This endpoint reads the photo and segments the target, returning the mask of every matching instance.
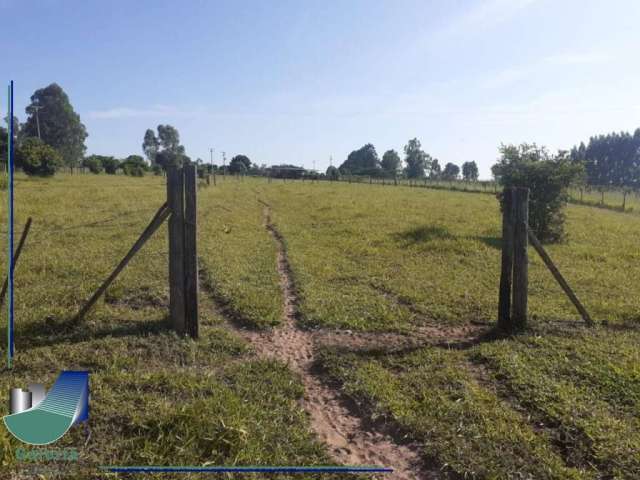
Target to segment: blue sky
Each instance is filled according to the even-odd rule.
[[[0,0],[5,59],[0,77],[15,81],[16,111],[23,122],[25,106],[34,90],[55,81],[65,89],[88,131],[87,152],[120,156],[140,153],[144,131],[166,122],[177,127],[189,156],[209,160],[209,147],[215,148],[215,162],[220,164],[220,152],[247,154],[255,163],[294,163],[325,170],[331,155],[337,165],[353,150],[371,141],[380,155],[390,147],[400,151],[409,138],[419,137],[425,150],[443,163],[477,160],[483,177],[488,177],[500,143],[536,142],[554,148],[568,148],[593,134],[640,128],[639,1],[590,0],[384,1],[194,1]]]

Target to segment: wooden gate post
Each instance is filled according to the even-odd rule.
[[[522,329],[526,327],[527,321],[528,285],[528,216],[529,188],[514,188],[514,249],[513,260],[514,264],[513,273],[512,321],[513,325],[515,329]]]
[[[169,276],[170,298],[170,315],[173,328],[180,334],[186,333],[185,316],[184,275],[184,194],[183,169],[171,165],[167,170],[167,200],[168,206],[172,212],[168,222],[169,242]]]
[[[498,312],[498,328],[506,331],[511,329],[511,295],[513,263],[513,189],[509,188],[505,188],[503,192],[502,203],[503,214],[502,241],[501,275],[500,280]]]
[[[184,168],[185,205],[184,226],[184,280],[185,302],[185,333],[193,338],[198,338],[198,271],[197,248],[197,193],[196,166],[193,164],[186,164]]]

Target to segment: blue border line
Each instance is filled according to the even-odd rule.
[[[393,472],[393,468],[372,466],[266,466],[262,467],[258,466],[213,466],[209,467],[187,466],[182,467],[174,466],[102,466],[101,469],[114,473],[389,473]]]
[[[12,368],[12,362],[14,354],[14,261],[13,257],[14,245],[14,163],[13,159],[14,139],[14,124],[13,120],[14,116],[13,89],[15,87],[12,79],[9,85],[8,94],[9,106],[8,119],[8,163],[7,161],[9,190],[8,221],[9,232],[8,253],[9,258],[8,263],[8,344],[7,348],[8,356],[7,360],[9,369]]]

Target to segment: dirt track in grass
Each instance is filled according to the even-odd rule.
[[[229,322],[230,326],[250,342],[259,357],[278,359],[300,375],[306,393],[300,403],[309,415],[312,428],[336,463],[345,465],[376,466],[393,468],[393,473],[381,474],[385,479],[397,480],[442,478],[446,476],[439,466],[426,464],[421,444],[408,442],[392,425],[375,423],[358,411],[358,406],[335,385],[328,384],[314,370],[316,346],[324,345],[351,350],[369,350],[382,349],[388,352],[422,347],[429,344],[449,348],[464,348],[471,339],[476,338],[481,329],[472,326],[443,329],[436,327],[419,327],[410,335],[391,333],[369,333],[345,331],[305,330],[298,327],[298,299],[291,270],[287,256],[285,240],[271,221],[270,205],[260,201],[264,208],[265,227],[270,233],[278,247],[277,265],[283,297],[283,318],[280,327],[265,331],[259,331],[242,328],[235,322]]]
[[[298,309],[296,292],[286,252],[285,241],[271,222],[269,206],[265,204],[264,214],[265,226],[278,245],[277,266],[283,293],[283,321],[281,326],[266,332],[243,330],[242,334],[250,341],[259,356],[276,359],[287,364],[300,375],[305,389],[305,395],[301,402],[303,407],[309,414],[312,428],[320,440],[326,444],[330,454],[337,463],[348,465],[375,465],[393,468],[393,473],[383,475],[387,478],[396,480],[436,478],[436,474],[423,464],[420,445],[396,442],[391,434],[372,428],[354,412],[354,405],[339,390],[324,383],[313,371],[317,333],[297,328]]]

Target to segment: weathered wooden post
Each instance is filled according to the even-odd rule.
[[[182,168],[171,166],[167,168],[167,201],[171,214],[168,224],[169,240],[169,262],[170,316],[174,329],[180,334],[186,333],[185,314],[184,279],[184,185]]]
[[[184,333],[193,338],[198,338],[198,271],[197,248],[197,193],[196,166],[193,164],[186,164],[184,170],[185,209],[184,220],[184,290],[185,312],[185,326]]]
[[[511,294],[513,267],[513,202],[512,195],[513,191],[510,187],[503,190],[502,205],[503,214],[502,241],[501,274],[500,280],[498,312],[498,328],[507,331],[511,328]]]
[[[526,327],[527,321],[528,287],[528,215],[529,189],[519,187],[514,189],[513,196],[514,215],[513,254],[513,286],[512,309],[512,322],[515,329],[522,329]]]

